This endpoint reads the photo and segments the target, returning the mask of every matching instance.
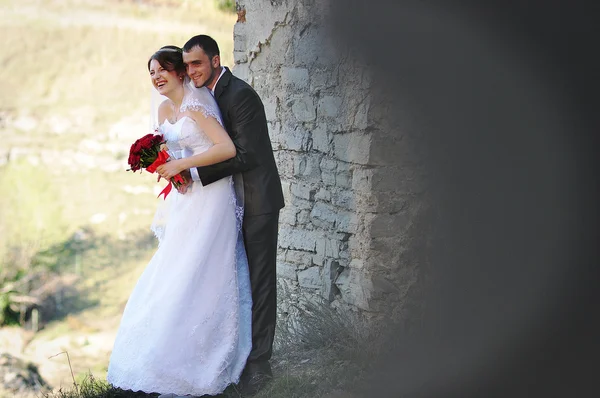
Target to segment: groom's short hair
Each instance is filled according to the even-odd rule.
[[[216,55],[220,55],[219,47],[216,41],[211,37],[207,35],[197,35],[188,40],[182,48],[184,52],[188,52],[197,46],[201,48],[207,55],[211,60]]]

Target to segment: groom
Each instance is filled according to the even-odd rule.
[[[219,49],[215,40],[205,35],[199,35],[191,38],[183,47],[183,58],[189,76],[196,87],[207,87],[213,93],[221,112],[225,128],[236,147],[237,152],[234,158],[217,164],[190,170],[193,179],[207,185],[229,175],[240,173],[243,179],[244,201],[244,217],[242,229],[249,267],[253,303],[252,314],[252,348],[240,382],[243,394],[254,395],[272,376],[270,364],[276,319],[276,260],[279,212],[284,206],[283,192],[268,132],[266,117],[261,99],[250,85],[233,75],[229,69],[221,66]]]

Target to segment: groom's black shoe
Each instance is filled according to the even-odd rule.
[[[261,361],[259,362],[251,362],[247,363],[241,376],[239,385],[240,391],[243,397],[249,397],[255,395],[269,383],[273,379],[270,363],[267,361]]]

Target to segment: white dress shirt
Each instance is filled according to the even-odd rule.
[[[200,178],[196,167],[189,169],[193,181],[200,181]],[[214,85],[210,90],[210,91],[214,98],[215,93],[214,92],[214,91],[218,82],[225,72],[226,71],[225,67],[221,67],[221,72],[217,80]]]

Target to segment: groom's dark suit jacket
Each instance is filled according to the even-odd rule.
[[[269,137],[266,118],[263,105],[259,96],[249,84],[233,75],[229,69],[225,68],[226,70],[219,80],[214,91],[215,98],[221,111],[225,128],[236,147],[236,157],[214,165],[197,168],[200,179],[204,186],[229,175],[239,173],[243,175],[245,215],[250,216],[278,212],[284,205],[284,201],[281,183],[274,157],[271,142]]]

